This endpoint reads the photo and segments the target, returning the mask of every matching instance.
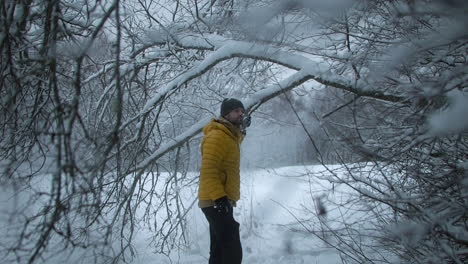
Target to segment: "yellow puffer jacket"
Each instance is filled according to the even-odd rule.
[[[219,198],[227,195],[228,199],[235,201],[239,200],[240,196],[240,175],[239,171],[240,163],[240,144],[243,139],[243,136],[240,130],[224,119],[213,119],[203,130],[204,138],[201,144],[201,149],[202,159],[200,173],[200,180],[198,194],[199,201],[213,201]]]

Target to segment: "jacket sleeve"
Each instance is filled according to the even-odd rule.
[[[211,200],[215,200],[226,195],[223,184],[220,178],[224,176],[224,172],[222,168],[222,162],[225,157],[226,153],[224,141],[222,136],[220,133],[214,132],[206,136],[202,144],[201,180],[201,184],[203,184],[208,191]]]

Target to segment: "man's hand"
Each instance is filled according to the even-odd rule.
[[[246,115],[243,117],[242,124],[242,125],[244,129],[250,126],[251,124],[251,117],[250,115]]]
[[[215,200],[214,203],[214,207],[218,212],[224,214],[228,214],[231,210],[232,212],[232,206],[227,197],[228,196],[224,196],[220,198]]]
[[[240,128],[241,132],[245,137],[246,134],[246,129],[250,126],[251,122],[251,116],[249,115],[245,115],[242,120],[242,123]]]

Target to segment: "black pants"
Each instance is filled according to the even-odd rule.
[[[210,253],[209,264],[240,264],[242,261],[242,250],[239,233],[239,223],[234,220],[232,210],[227,214],[220,213],[213,207],[201,208],[209,223],[210,231]]]

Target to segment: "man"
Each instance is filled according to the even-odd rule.
[[[240,145],[245,134],[245,128],[250,125],[250,117],[244,119],[244,114],[245,110],[242,102],[233,98],[228,99],[224,99],[221,105],[221,117],[213,120],[203,129],[204,137],[201,146],[202,161],[201,165],[199,190],[198,194],[199,204],[209,223],[210,233],[210,253],[209,264],[240,264],[242,260],[242,251],[239,233],[239,224],[233,217],[233,208],[240,197]]]

